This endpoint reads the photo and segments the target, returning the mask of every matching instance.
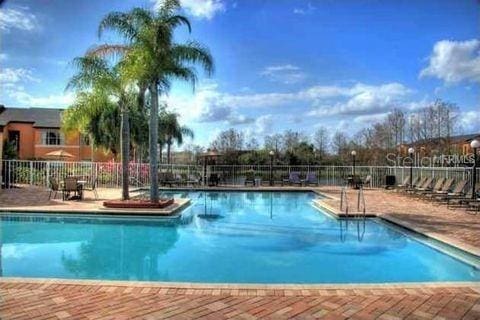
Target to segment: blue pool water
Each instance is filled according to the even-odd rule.
[[[191,192],[180,196],[189,196],[193,202],[183,213],[181,218],[168,221],[163,220],[119,219],[37,215],[27,219],[12,215],[2,217],[0,225],[1,271],[4,276],[170,281],[251,283],[363,283],[429,281],[480,281],[480,273],[477,269],[438,251],[375,220],[340,222],[312,207],[311,202],[316,195],[308,193],[226,192]]]

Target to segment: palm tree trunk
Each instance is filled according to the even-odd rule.
[[[150,113],[149,143],[150,171],[150,200],[153,202],[158,202],[159,198],[158,187],[158,124],[158,89],[157,80],[150,85],[150,99],[151,97]]]
[[[162,163],[162,159],[163,145],[160,144],[159,147],[159,154],[160,164]]]
[[[170,156],[171,154],[171,144],[169,141],[167,144],[167,164],[170,164],[171,160]]]
[[[130,147],[130,138],[129,117],[128,112],[122,109],[121,116],[121,144],[122,178],[122,200],[129,200],[129,169]]]

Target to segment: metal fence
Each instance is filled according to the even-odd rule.
[[[83,177],[87,180],[95,179],[100,187],[121,187],[121,163],[44,161],[8,160],[2,160],[2,188],[9,188],[16,187],[20,185],[31,185],[48,187],[50,177],[62,178],[73,175]],[[220,182],[229,185],[243,185],[248,171],[253,171],[257,181],[269,182],[271,173],[274,181],[280,181],[288,176],[290,172],[298,172],[302,178],[309,173],[314,173],[318,179],[320,185],[335,186],[344,185],[347,177],[353,174],[353,166],[310,166],[264,165],[213,165],[205,167],[201,165],[174,165],[160,165],[158,170],[171,172],[175,175],[180,175],[187,178],[193,176],[200,178],[207,177],[214,173],[220,177]],[[410,173],[410,167],[364,166],[355,166],[355,174],[362,177],[371,176],[371,187],[381,187],[385,185],[385,176],[390,175],[395,175],[397,184],[404,180]],[[413,167],[413,176],[431,176],[436,178],[440,177],[471,180],[473,168],[445,167]],[[135,187],[148,186],[150,180],[149,165],[145,163],[129,163],[130,186]],[[480,168],[476,173],[480,177]]]

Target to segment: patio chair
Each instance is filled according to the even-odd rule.
[[[253,186],[257,185],[256,184],[255,178],[255,174],[253,170],[251,170],[246,172],[246,176],[245,179],[244,184],[246,187],[249,183],[250,184]]]
[[[423,178],[417,177],[413,179],[411,184],[410,186],[410,178],[408,175],[408,179],[409,179],[404,185],[399,185],[399,190],[406,192],[410,192],[414,190],[418,186],[422,186],[425,182],[427,178],[425,177]]]
[[[64,181],[64,184],[62,190],[62,197],[63,201],[64,201],[69,198],[71,192],[72,194],[72,191],[76,197],[79,191],[78,188],[77,178],[75,177],[66,177]]]
[[[159,175],[160,185],[172,187],[173,184],[178,183],[178,182],[175,178],[172,172],[161,172]]]
[[[444,185],[446,179],[444,178],[439,178],[436,182],[432,189],[431,184],[431,182],[429,186],[423,188],[419,188],[415,191],[414,195],[419,196],[423,196],[427,194],[442,190],[442,186]],[[432,177],[431,179],[432,183],[434,180]],[[430,180],[430,179],[431,178],[427,179]],[[427,185],[427,183],[424,184]]]
[[[208,186],[218,186],[220,180],[218,174],[216,173],[211,173],[208,179]]]
[[[371,188],[372,182],[372,177],[371,175],[367,175],[365,179],[363,180],[362,185],[364,187],[368,185],[369,188]]]
[[[60,188],[59,187],[59,183],[57,179],[53,177],[49,177],[50,192],[49,193],[49,201],[51,198],[53,193],[53,198],[55,199],[58,192]]]
[[[438,195],[434,195],[433,198],[434,201],[444,202],[448,202],[448,199],[458,197],[465,195],[465,190],[468,184],[468,180],[460,180],[452,191],[446,194]]]
[[[478,182],[475,187],[476,192],[476,196],[472,198],[472,197],[473,188],[469,185],[467,189],[468,191],[463,195],[450,197],[447,201],[447,207],[468,207],[471,203],[478,202],[480,201],[480,182]]]
[[[450,179],[446,179],[442,186],[437,190],[432,190],[431,192],[427,192],[423,194],[425,197],[430,198],[436,195],[443,195],[447,194],[452,191],[451,189],[453,185],[454,181],[454,178],[448,178]]]
[[[305,183],[305,185],[313,185],[318,186],[319,184],[318,179],[315,173],[313,172],[308,172],[306,176]]]
[[[417,178],[417,182],[413,181],[412,186],[409,185],[408,187],[404,189],[404,191],[410,194],[410,193],[414,193],[418,191],[426,190],[427,187],[430,187],[433,180],[433,178],[424,177],[422,178]]]
[[[405,177],[402,183],[397,185],[398,188],[405,188],[409,186],[410,181],[410,177],[409,175]]]
[[[455,180],[454,178],[450,178],[446,180],[445,181],[442,186],[438,190],[434,191],[431,192],[432,195],[436,195],[438,194],[442,195],[448,194],[451,190],[452,192],[452,187]]]
[[[475,213],[476,214],[480,212],[480,194],[479,197],[477,199],[469,201],[468,204],[467,212],[470,211],[474,211]]]
[[[200,185],[201,180],[202,178],[197,174],[190,174],[187,176],[186,183],[188,185],[196,186]]]
[[[98,201],[98,194],[97,189],[98,179],[96,178],[94,179],[90,179],[91,183],[87,183],[87,184],[83,186],[83,190],[85,191],[89,191],[93,192],[96,201],[97,199]]]
[[[288,180],[288,183],[291,185],[298,185],[302,186],[302,180],[300,178],[300,173],[298,172],[290,172]]]

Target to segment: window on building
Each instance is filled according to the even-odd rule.
[[[64,137],[62,133],[58,130],[52,129],[47,129],[49,130],[44,130],[42,133],[42,144],[47,145],[63,145],[64,143]]]

